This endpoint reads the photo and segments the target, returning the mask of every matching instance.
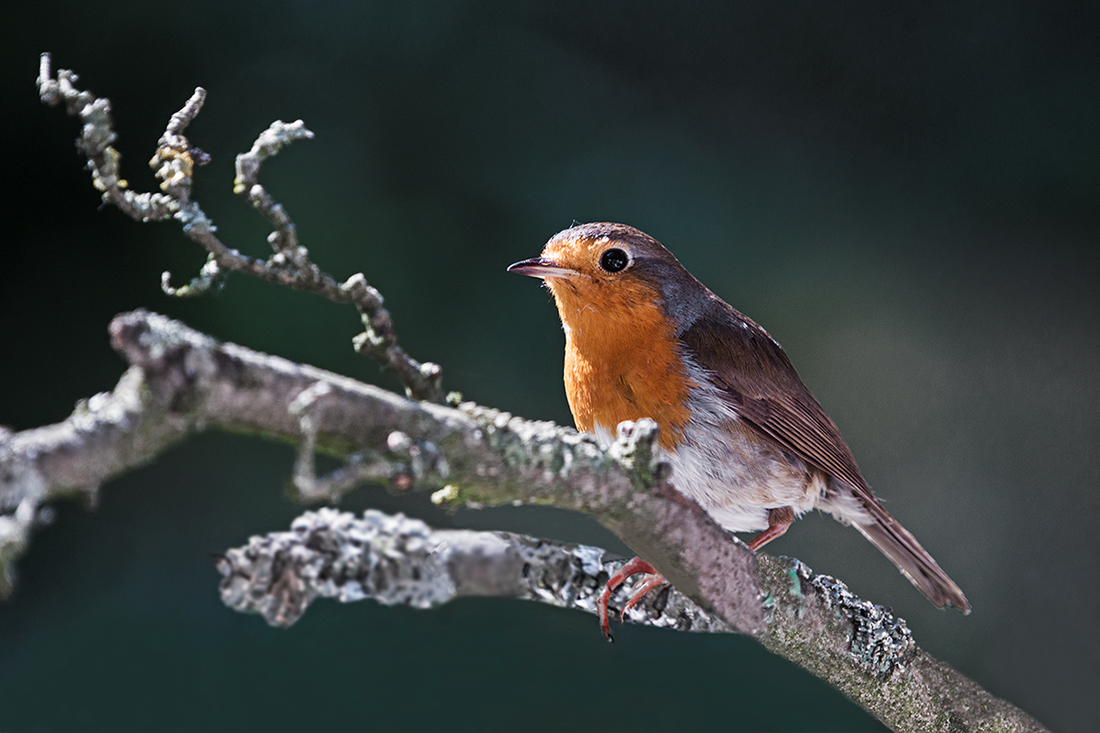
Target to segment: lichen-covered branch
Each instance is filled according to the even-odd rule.
[[[438,364],[416,361],[398,345],[391,316],[378,290],[369,285],[361,272],[340,283],[309,260],[307,249],[299,244],[296,229],[288,213],[258,181],[261,163],[291,142],[314,136],[300,120],[288,124],[277,120],[257,138],[250,151],[237,156],[235,192],[243,195],[275,228],[267,239],[275,252],[266,260],[248,256],[224,244],[216,235],[216,227],[190,195],[195,168],[208,162],[209,156],[189,142],[184,133],[205,102],[207,92],[200,87],[180,110],[172,115],[149,164],[160,181],[161,193],[134,193],[120,173],[121,154],[113,145],[117,140],[109,101],[77,88],[78,76],[70,70],[59,69],[54,77],[50,53],[41,54],[38,84],[41,101],[53,107],[62,101],[68,113],[81,119],[83,126],[76,148],[87,158],[94,188],[102,192],[103,200],[140,222],[174,219],[182,223],[184,233],[208,251],[208,258],[199,275],[184,286],[173,287],[168,271],[162,275],[162,289],[172,296],[197,296],[221,285],[227,271],[243,272],[276,284],[317,294],[335,302],[356,305],[365,330],[353,340],[356,350],[373,358],[401,380],[410,396],[423,400],[443,402],[442,372]]]
[[[584,545],[569,545],[507,532],[433,529],[420,520],[369,510],[361,517],[328,508],[305,513],[293,522],[289,531],[252,537],[245,547],[231,549],[218,559],[222,601],[235,610],[260,614],[272,626],[286,627],[297,621],[313,601],[323,597],[348,602],[370,599],[383,604],[433,608],[460,596],[489,596],[522,598],[593,613],[607,578],[621,567],[624,560],[604,560],[604,550]],[[667,585],[627,611],[624,617],[632,622],[687,631],[730,631],[725,623]],[[630,581],[615,592],[609,607],[619,613],[636,584]]]
[[[237,611],[261,614],[270,625],[284,627],[295,623],[315,599],[328,598],[347,603],[370,599],[383,604],[433,608],[462,596],[515,597],[596,614],[596,601],[609,576],[620,568],[624,560],[607,560],[601,548],[559,543],[512,533],[433,529],[419,520],[368,510],[361,519],[329,508],[299,516],[288,531],[252,537],[247,545],[229,550],[217,560],[222,601]],[[768,628],[757,638],[769,648],[782,654],[796,641],[801,650],[795,661],[830,681],[882,721],[899,731],[1041,731],[1045,728],[1009,703],[989,696],[982,688],[919,649],[904,621],[878,605],[857,598],[835,578],[815,574],[799,560],[761,556],[766,594],[761,601]],[[627,622],[685,631],[727,633],[732,630],[723,620],[667,585],[624,613]],[[623,585],[613,596],[609,607],[618,615],[640,580]]]
[[[0,600],[11,594],[15,583],[15,561],[24,551],[34,526],[49,521],[50,511],[45,502],[61,496],[80,495],[89,506],[97,503],[99,487],[108,480],[146,463],[187,436],[191,429],[187,419],[168,410],[149,408],[150,400],[146,390],[152,386],[140,368],[135,367],[126,371],[110,393],[101,393],[79,403],[73,413],[64,422],[0,436]]]
[[[117,316],[110,327],[112,344],[132,365],[111,393],[93,397],[62,424],[0,436],[0,510],[7,524],[0,526],[0,557],[8,564],[22,549],[45,500],[76,491],[91,496],[104,481],[142,463],[193,432],[211,428],[243,431],[296,442],[303,435],[302,415],[308,415],[317,450],[338,455],[356,454],[358,466],[376,478],[388,477],[396,491],[432,487],[441,503],[541,502],[587,512],[614,531],[711,616],[825,679],[896,730],[1042,730],[1038,723],[915,647],[903,622],[857,598],[833,580],[812,575],[800,562],[754,554],[669,485],[667,475],[652,459],[656,429],[650,420],[622,426],[616,444],[605,453],[591,438],[548,422],[532,422],[468,403],[455,407],[414,401],[338,375],[218,341],[161,316],[139,311]],[[303,574],[259,565],[244,574],[256,578],[249,591],[238,585],[239,594],[289,620],[306,595],[294,588],[319,566],[312,560],[301,565]],[[264,599],[273,590],[288,602]]]

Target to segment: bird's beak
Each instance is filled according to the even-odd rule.
[[[538,257],[514,263],[508,267],[506,271],[538,278],[567,278],[576,276],[580,274],[571,269],[563,267],[553,260],[545,257]]]

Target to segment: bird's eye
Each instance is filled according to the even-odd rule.
[[[610,273],[615,273],[623,270],[629,264],[629,258],[626,252],[617,248],[613,248],[604,252],[600,257],[599,264],[602,269]]]

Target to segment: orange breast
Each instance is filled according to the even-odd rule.
[[[644,283],[635,281],[600,282],[551,280],[548,284],[555,297],[567,336],[564,380],[570,407],[579,431],[593,431],[598,424],[612,431],[619,422],[647,417],[654,419],[661,429],[659,444],[670,451],[681,442],[689,416],[687,404],[690,385],[682,364],[679,342],[658,304],[656,293]]]

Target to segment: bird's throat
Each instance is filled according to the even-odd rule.
[[[566,332],[566,345],[564,379],[568,399],[578,430],[593,433],[599,426],[613,433],[619,422],[647,417],[654,419],[660,427],[659,444],[671,451],[681,442],[690,414],[688,406],[691,384],[684,368],[680,343],[658,303],[633,301],[632,308],[610,307],[599,298],[580,299],[569,293],[554,292]]]

